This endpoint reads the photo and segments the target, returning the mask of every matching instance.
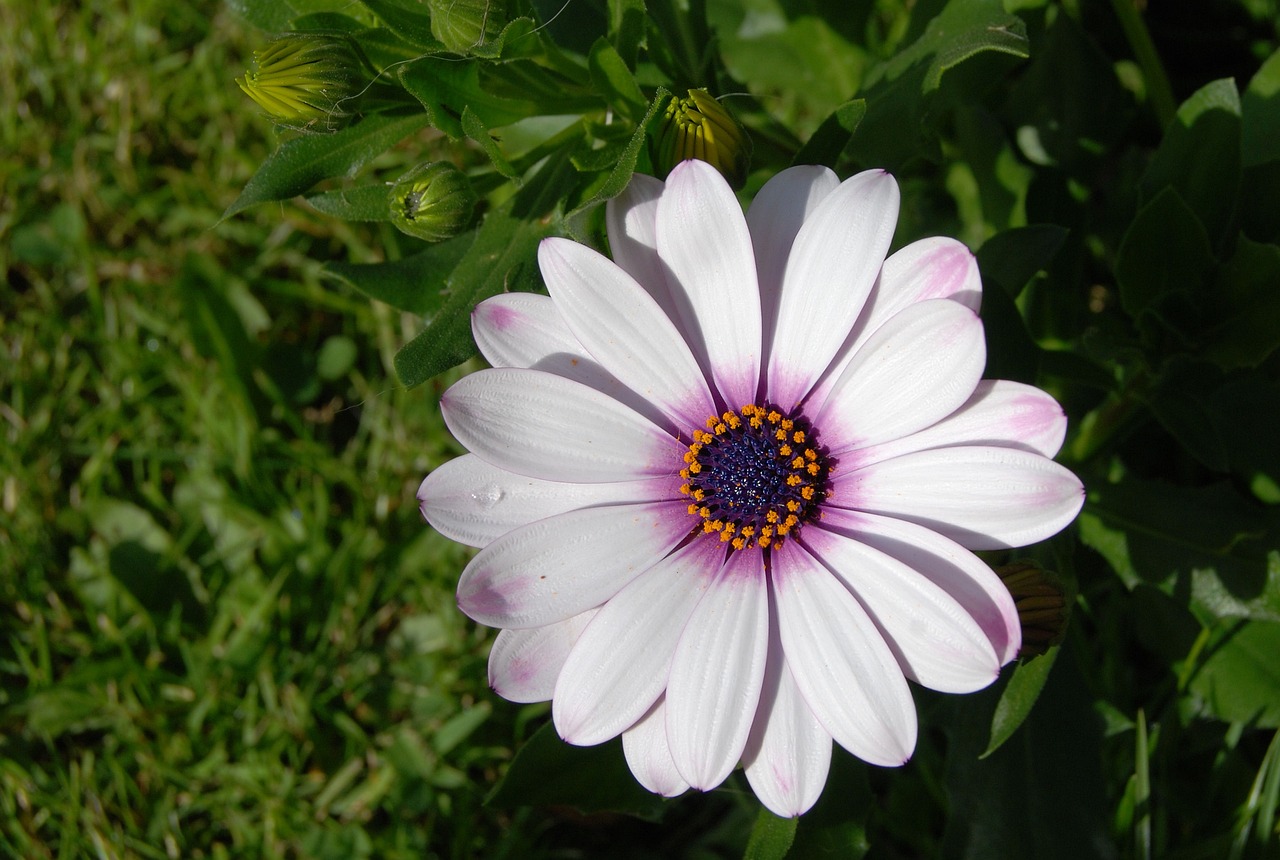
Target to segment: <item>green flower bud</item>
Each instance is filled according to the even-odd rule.
[[[294,33],[278,38],[254,53],[254,66],[236,83],[273,118],[284,124],[307,128],[318,126],[331,131],[339,127],[353,114],[356,98],[369,82],[359,55],[349,40],[341,36],[317,33]]]
[[[406,173],[395,183],[392,193],[392,220],[396,227],[407,234],[432,242],[441,241],[457,235],[470,223],[474,210],[476,197],[466,176],[451,164],[436,162],[423,164]]]
[[[1049,647],[1062,643],[1069,620],[1074,595],[1058,576],[1029,562],[1020,562],[996,568],[996,572],[1014,599],[1022,629],[1022,646],[1018,656],[1024,659],[1045,653]]]
[[[428,0],[427,4],[430,10],[432,35],[450,51],[465,54],[478,46],[493,40],[499,35],[508,22],[507,0]]]
[[[740,187],[745,179],[750,159],[750,142],[740,125],[722,104],[715,99],[704,89],[690,89],[686,97],[672,97],[667,104],[660,129],[653,139],[652,155],[655,167],[663,177],[679,162],[689,159],[703,160],[717,169],[735,189]]]

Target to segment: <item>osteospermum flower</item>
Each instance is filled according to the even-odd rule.
[[[779,816],[798,815],[813,805],[826,781],[833,740],[873,765],[900,766],[912,755],[918,726],[908,681],[957,694],[986,687],[1020,648],[1019,616],[1007,589],[971,551],[1020,546],[1054,535],[1076,516],[1084,495],[1077,477],[1050,460],[1062,443],[1066,418],[1053,398],[1025,384],[980,380],[985,359],[978,272],[971,252],[951,239],[923,239],[885,258],[897,216],[898,185],[883,171],[867,171],[841,183],[824,167],[786,169],[761,189],[746,218],[725,181],[709,166],[692,160],[675,168],[665,184],[641,175],[607,210],[612,259],[565,239],[544,240],[538,258],[550,295],[504,294],[479,304],[472,319],[476,341],[492,367],[460,380],[441,397],[445,422],[471,453],[442,466],[421,484],[422,512],[440,533],[482,549],[461,574],[457,601],[467,616],[501,629],[490,656],[490,680],[497,693],[518,703],[551,699],[556,730],[570,743],[590,746],[620,735],[629,765],[642,785],[665,796],[719,785],[740,762],[758,798]]]

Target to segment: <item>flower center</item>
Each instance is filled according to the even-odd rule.
[[[751,546],[779,548],[786,536],[797,533],[803,524],[818,519],[820,504],[827,494],[827,481],[833,465],[804,416],[787,417],[773,407],[747,404],[736,413],[727,411],[707,418],[707,431],[696,430],[684,458],[687,467],[679,472],[685,482],[679,490],[691,499],[687,512],[700,517],[703,533],[715,533],[737,551]]]

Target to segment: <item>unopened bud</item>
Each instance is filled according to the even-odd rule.
[[[1037,656],[1063,641],[1069,620],[1074,596],[1058,576],[1029,562],[1018,562],[995,569],[1013,598],[1022,628],[1022,647],[1019,653],[1020,659]]]
[[[395,183],[392,194],[392,220],[396,227],[407,234],[429,241],[436,242],[455,236],[470,223],[474,210],[476,197],[466,176],[451,164],[440,162],[422,164],[405,174]]]
[[[745,179],[750,159],[750,142],[742,128],[725,107],[704,89],[690,89],[686,97],[672,96],[667,104],[661,125],[654,139],[653,158],[655,167],[664,177],[676,164],[689,159],[703,160],[716,168],[734,188],[740,187]]]
[[[428,0],[427,4],[430,11],[432,35],[450,51],[464,54],[483,44],[494,40],[508,23],[507,0]]]
[[[254,66],[236,83],[274,119],[285,124],[306,128],[318,127],[331,131],[340,127],[353,113],[355,100],[369,80],[358,53],[348,39],[341,36],[317,33],[295,33],[278,38],[254,53]]]

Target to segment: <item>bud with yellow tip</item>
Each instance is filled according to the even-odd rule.
[[[690,89],[686,97],[672,96],[666,106],[660,128],[654,138],[652,153],[655,167],[662,177],[681,161],[692,159],[705,161],[717,169],[734,188],[740,187],[745,179],[750,159],[750,142],[742,128],[725,107],[704,89]]]
[[[277,122],[301,128],[331,131],[340,127],[354,112],[356,98],[366,86],[368,79],[363,63],[349,39],[343,36],[319,33],[292,33],[274,40],[263,48],[254,52],[254,66],[236,83]]]

